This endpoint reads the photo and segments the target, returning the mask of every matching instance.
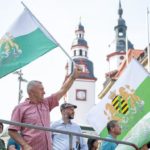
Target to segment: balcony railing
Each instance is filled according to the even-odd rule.
[[[36,126],[31,124],[27,124],[18,122],[14,122],[1,119],[0,118],[0,122],[5,123],[3,124],[7,124],[19,126],[30,128],[32,128],[45,131],[55,132],[59,133],[66,134],[69,136],[69,150],[73,150],[72,142],[73,138],[73,136],[77,136],[87,138],[91,138],[105,141],[112,142],[119,144],[129,145],[130,146],[134,148],[136,149],[134,150],[139,150],[139,149],[135,144],[128,142],[116,140],[104,138],[102,138],[98,136],[92,136],[87,134],[83,134],[74,132],[59,130],[54,129],[50,128],[46,128],[41,126]]]

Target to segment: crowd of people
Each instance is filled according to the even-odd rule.
[[[80,126],[72,121],[72,120],[74,117],[74,109],[78,108],[76,107],[78,106],[69,103],[65,103],[60,106],[60,110],[62,115],[62,119],[52,123],[51,128],[65,131],[69,131],[78,133],[82,133]],[[115,150],[117,144],[112,142],[104,141],[100,144],[100,141],[97,139],[88,139],[87,142],[82,137],[74,136],[73,137],[73,142],[72,144],[73,150]],[[51,150],[69,150],[69,137],[68,135],[55,132],[52,132],[51,136],[49,139],[49,141],[51,141]],[[10,137],[7,144],[7,150],[21,150],[21,146],[23,150],[31,150],[29,149],[36,150],[45,150],[43,147],[47,147],[48,150],[48,145],[42,147],[42,146],[40,148],[36,147],[36,149],[31,145],[32,143],[27,147],[23,147],[21,144],[21,142],[19,143],[18,137],[14,139],[15,135],[14,137]],[[112,139],[116,139],[119,134],[121,134],[121,129],[117,121],[115,120],[113,120],[107,123],[108,136],[105,138]],[[6,150],[4,141],[1,138],[0,143],[0,150]],[[20,131],[17,131],[17,135],[20,136],[26,142],[23,138],[22,134],[18,133],[22,130],[18,130]],[[0,123],[1,131],[2,133],[3,129],[3,125],[4,124]],[[35,132],[31,131],[35,129],[29,129],[31,133],[32,132],[35,133]],[[27,129],[27,136],[29,131]],[[45,141],[47,139],[43,137]],[[41,141],[41,145],[42,143],[44,141]],[[143,148],[144,148],[147,146],[145,145]],[[148,150],[146,149],[141,149],[144,150]],[[52,142],[50,139],[52,138]],[[39,130],[36,131],[39,132]],[[32,141],[32,136],[31,139]],[[40,137],[35,137],[38,138]],[[38,143],[33,143],[36,144]]]
[[[55,122],[50,126],[51,128],[65,131],[69,131],[78,133],[82,133],[79,125],[71,121],[74,117],[74,110],[75,108],[76,110],[77,106],[69,103],[65,103],[60,106],[60,110],[62,115],[62,119]],[[100,144],[99,145],[100,141],[97,139],[88,139],[86,143],[85,141],[82,137],[74,136],[73,138],[73,142],[72,144],[73,150],[115,150],[117,144],[112,142],[104,141]],[[54,150],[69,150],[69,137],[68,135],[55,132],[52,132],[51,139],[52,137],[52,142],[51,149]],[[12,138],[11,136],[9,139],[7,145],[7,150],[21,150],[21,146],[23,150],[30,150],[28,149],[37,150],[46,150],[42,147],[48,147],[47,145],[39,148],[36,147],[36,149],[31,145],[32,143],[27,147],[24,147],[17,140],[19,138],[14,138],[15,136]],[[116,139],[119,134],[121,133],[121,129],[117,121],[113,120],[109,122],[108,121],[107,128],[108,132],[108,136],[105,138],[112,139]],[[4,141],[1,138],[0,143],[0,150],[6,150]],[[0,123],[1,133],[3,130],[3,125],[4,124]],[[21,136],[18,131],[17,132],[18,134],[16,135]],[[43,137],[45,141],[47,139]],[[144,148],[147,146],[145,145],[143,148]],[[33,132],[33,133],[35,132],[31,131],[29,132]],[[141,150],[145,150],[147,149],[143,149]],[[26,130],[28,131],[27,133],[30,131]],[[40,137],[35,137],[38,138]],[[50,137],[49,140],[50,142]],[[43,140],[41,143],[42,144]]]
[[[61,88],[55,93],[45,98],[44,96],[45,92],[42,82],[34,80],[28,83],[27,88],[28,98],[23,102],[17,105],[12,112],[11,121],[15,122],[19,122],[29,124],[55,129],[74,132],[78,133],[82,133],[80,126],[72,121],[73,117],[74,119],[75,110],[77,107],[76,105],[68,103],[63,103],[60,107],[60,111],[62,116],[61,120],[59,120],[50,124],[50,113],[52,109],[59,105],[59,101],[66,93],[72,85],[75,79],[79,76],[82,71],[78,65],[76,65],[73,72],[65,81]],[[7,147],[2,139],[0,139],[0,150],[58,150],[69,150],[69,135],[54,132],[50,133],[49,131],[44,131],[31,128],[23,127],[15,125],[9,125],[8,131],[10,138],[7,143]],[[117,143],[105,141],[103,141],[99,145],[99,140],[95,139],[88,139],[87,142],[81,137],[73,136],[72,143],[73,150],[113,150],[117,147]],[[116,120],[112,120],[107,124],[108,136],[105,138],[112,139],[117,139],[117,136],[121,134],[121,128]],[[2,123],[0,123],[0,133],[2,133],[4,127]],[[142,150],[146,150],[146,147],[148,147],[148,144],[144,145]]]

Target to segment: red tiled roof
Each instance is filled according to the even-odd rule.
[[[129,49],[127,53],[127,58],[124,59],[120,66],[119,65],[118,71],[115,75],[114,78],[117,79],[118,79],[118,78],[121,74],[125,68],[126,66],[127,60],[128,62],[129,63],[132,59],[133,58],[137,59],[140,55],[144,53],[144,52],[145,51],[136,49],[132,50],[134,49]],[[127,59],[128,57],[128,61]]]

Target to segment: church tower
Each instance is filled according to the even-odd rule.
[[[109,69],[113,70],[117,69],[122,62],[125,57],[126,53],[128,49],[134,49],[133,44],[128,40],[127,33],[127,28],[126,23],[122,16],[123,14],[123,10],[121,6],[121,1],[119,0],[119,6],[118,13],[119,17],[118,19],[118,23],[114,28],[116,34],[115,41],[115,46],[116,44],[115,48],[116,48],[115,52],[111,53],[108,56],[107,54],[107,59],[111,65],[111,68]]]
[[[80,22],[75,31],[75,34],[76,36],[72,44],[71,48],[72,58],[75,63],[81,66],[82,70],[82,72],[80,76],[74,81],[74,83],[70,89],[67,94],[67,102],[77,105],[77,107],[75,115],[75,121],[81,125],[87,125],[86,120],[86,115],[89,110],[95,105],[95,83],[97,79],[95,78],[94,73],[93,64],[88,58],[88,46],[87,42],[84,38],[85,30],[84,31],[84,27]],[[68,62],[66,66],[67,76],[71,73],[73,69],[71,64],[73,63],[69,62]]]

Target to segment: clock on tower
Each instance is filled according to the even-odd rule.
[[[77,89],[76,92],[76,100],[84,100],[85,102],[86,98],[86,90]]]

